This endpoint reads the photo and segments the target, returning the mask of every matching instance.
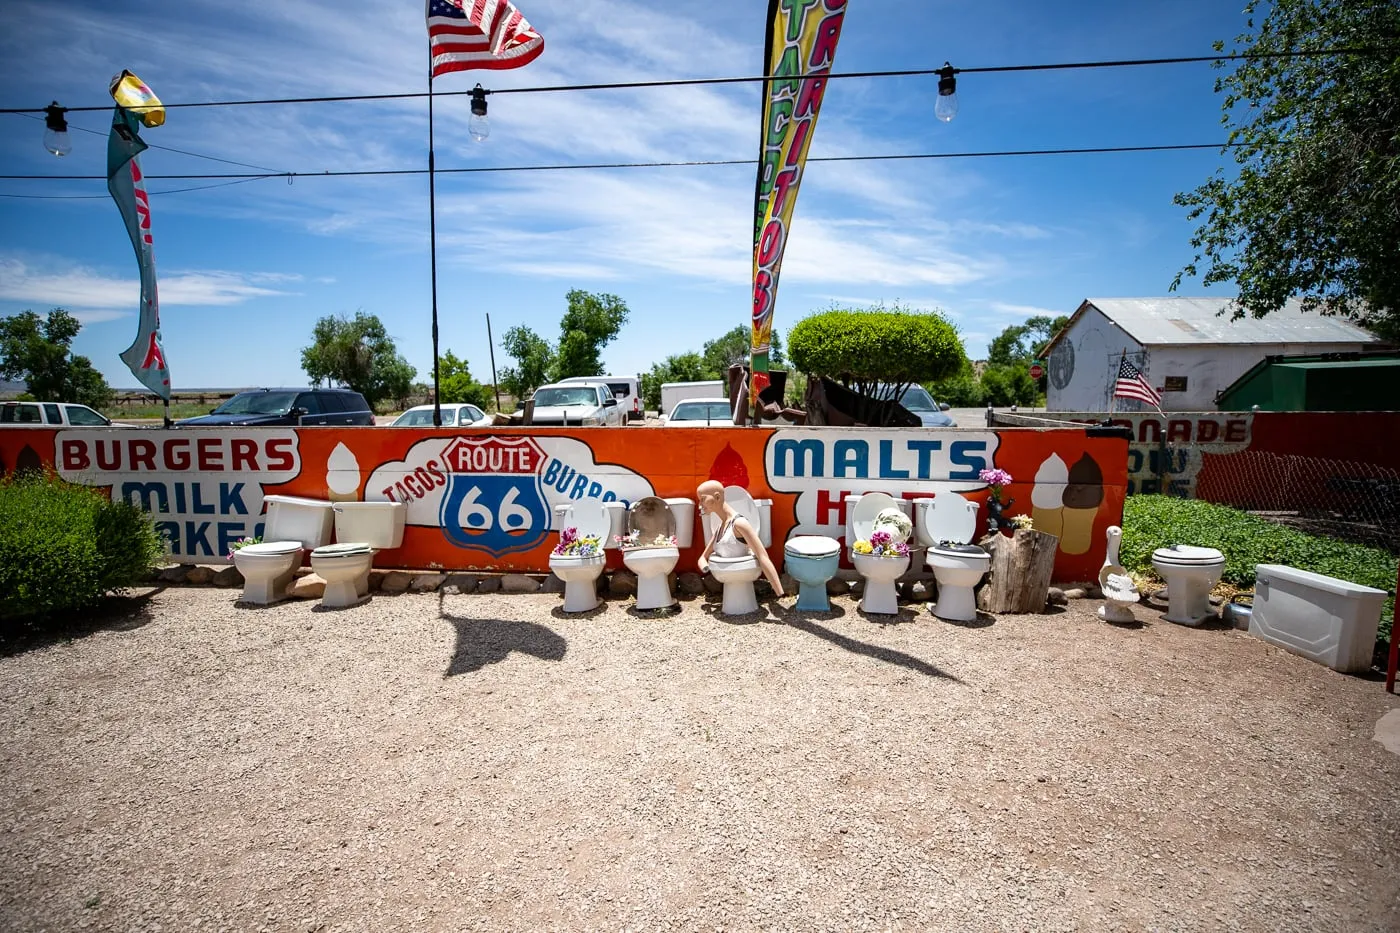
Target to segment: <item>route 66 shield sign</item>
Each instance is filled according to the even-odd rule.
[[[446,538],[458,547],[481,550],[496,556],[531,550],[544,541],[550,530],[550,517],[538,468],[545,459],[544,451],[530,438],[490,438],[480,439],[457,438],[442,454],[449,476],[438,519]]]

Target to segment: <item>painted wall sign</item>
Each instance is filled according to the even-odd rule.
[[[544,571],[561,525],[559,506],[587,498],[627,504],[648,495],[693,498],[698,484],[708,478],[746,487],[755,498],[773,499],[771,554],[781,562],[783,542],[793,534],[818,533],[844,539],[847,495],[881,490],[909,500],[955,494],[978,502],[984,527],[987,490],[977,474],[995,466],[1013,474],[1008,514],[1029,513],[1063,538],[1056,564],[1057,580],[1091,580],[1103,559],[1105,528],[1120,521],[1128,481],[1126,441],[1088,437],[1079,429],[946,430],[809,428],[657,429],[629,428],[541,429],[521,431],[317,427],[294,429],[63,430],[10,428],[0,433],[0,474],[21,466],[48,466],[68,481],[102,488],[151,512],[168,539],[175,560],[204,563],[222,561],[234,539],[262,533],[263,497],[274,493],[340,501],[397,501],[408,506],[403,546],[376,555],[378,567]],[[697,521],[695,537],[682,551],[680,570],[692,569],[703,546]],[[609,550],[609,564],[620,565],[620,553]]]

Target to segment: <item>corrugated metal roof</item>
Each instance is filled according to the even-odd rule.
[[[1144,346],[1192,344],[1277,344],[1380,343],[1379,338],[1344,318],[1303,312],[1300,299],[1292,299],[1282,308],[1260,319],[1246,317],[1232,321],[1233,307],[1229,298],[1174,298],[1091,298],[1086,300]]]

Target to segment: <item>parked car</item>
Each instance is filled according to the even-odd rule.
[[[906,389],[899,400],[901,405],[920,418],[924,427],[956,427],[956,421],[946,413],[949,406],[937,403],[923,386],[914,383]],[[876,388],[877,397],[889,399],[892,395],[893,387],[887,384],[883,384]]]
[[[663,420],[664,425],[668,427],[733,427],[732,413],[729,400],[721,397],[689,399],[679,402]]]
[[[535,392],[532,424],[536,426],[557,426],[574,425],[585,426],[622,425],[623,411],[611,390],[603,383],[560,383],[539,387]]]
[[[493,424],[493,419],[476,406],[466,403],[448,403],[440,405],[442,426],[466,427],[471,426],[487,426]],[[413,407],[404,412],[392,422],[391,426],[433,427],[434,405],[423,405]]]
[[[0,403],[0,426],[6,427],[25,426],[69,427],[112,427],[127,428],[135,426],[112,421],[100,413],[85,405],[74,403],[49,402],[5,401]]]
[[[592,377],[572,377],[560,380],[558,384],[602,383],[611,390],[621,409],[624,421],[638,421],[644,418],[638,378],[634,376],[596,376]]]
[[[346,389],[302,389],[265,388],[241,392],[211,411],[209,415],[177,421],[177,426],[269,426],[370,425],[375,424],[373,410],[360,393]]]

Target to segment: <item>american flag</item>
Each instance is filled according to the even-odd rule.
[[[431,77],[435,78],[446,73],[471,69],[509,69],[526,65],[541,54],[545,40],[532,28],[515,6],[506,0],[426,0],[426,15],[431,57]]]
[[[1113,391],[1113,397],[1130,398],[1147,402],[1160,408],[1161,396],[1148,382],[1143,373],[1124,357],[1121,361]]]

